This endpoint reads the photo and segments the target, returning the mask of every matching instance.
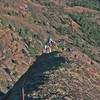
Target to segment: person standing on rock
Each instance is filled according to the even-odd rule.
[[[44,53],[48,53],[52,52],[52,48],[51,50],[52,46],[56,45],[55,44],[55,40],[54,42],[52,38],[48,38],[48,39],[44,47],[43,52]]]

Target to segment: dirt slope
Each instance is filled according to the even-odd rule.
[[[85,1],[79,0],[73,1],[75,0],[0,0],[0,99],[7,100],[21,100],[21,89],[23,86],[23,82],[25,82],[25,96],[26,100],[85,100],[100,100],[100,27],[100,13],[99,0],[97,6],[97,2],[90,0]],[[52,53],[46,54],[42,54],[43,48],[45,44],[49,37],[53,39],[56,43],[56,45],[52,47]],[[59,53],[56,52],[61,52]]]

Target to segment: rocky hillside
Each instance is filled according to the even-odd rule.
[[[0,100],[22,100],[22,90],[24,87],[24,96],[25,100],[100,100],[100,1],[98,0],[0,0]],[[47,54],[43,54],[43,48],[49,37],[57,43],[51,48],[52,52]]]

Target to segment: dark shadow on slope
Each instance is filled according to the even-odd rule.
[[[2,98],[6,95],[4,93],[0,91],[0,100],[2,100]]]
[[[8,100],[20,100],[21,96],[21,88],[23,87],[25,88],[25,92],[26,94],[33,91],[37,91],[40,85],[43,85],[47,80],[48,82],[48,78],[44,73],[44,72],[58,69],[60,65],[66,62],[65,58],[61,56],[59,56],[59,52],[56,51],[48,54],[43,54],[38,57],[37,56],[36,62],[34,62],[32,66],[30,66],[29,70],[23,75],[15,85],[8,93],[8,95],[7,93],[5,100],[7,100],[6,98],[11,98],[9,99]],[[26,100],[33,100],[31,99],[27,99],[29,98],[25,99]],[[13,99],[16,98],[18,99]]]

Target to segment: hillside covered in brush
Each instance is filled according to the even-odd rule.
[[[22,88],[24,88],[24,99],[27,100],[100,100],[100,0],[0,0],[0,100],[22,100]],[[52,52],[48,53],[43,53],[44,46],[48,40],[48,37],[55,41],[56,46],[55,44],[51,49]]]

